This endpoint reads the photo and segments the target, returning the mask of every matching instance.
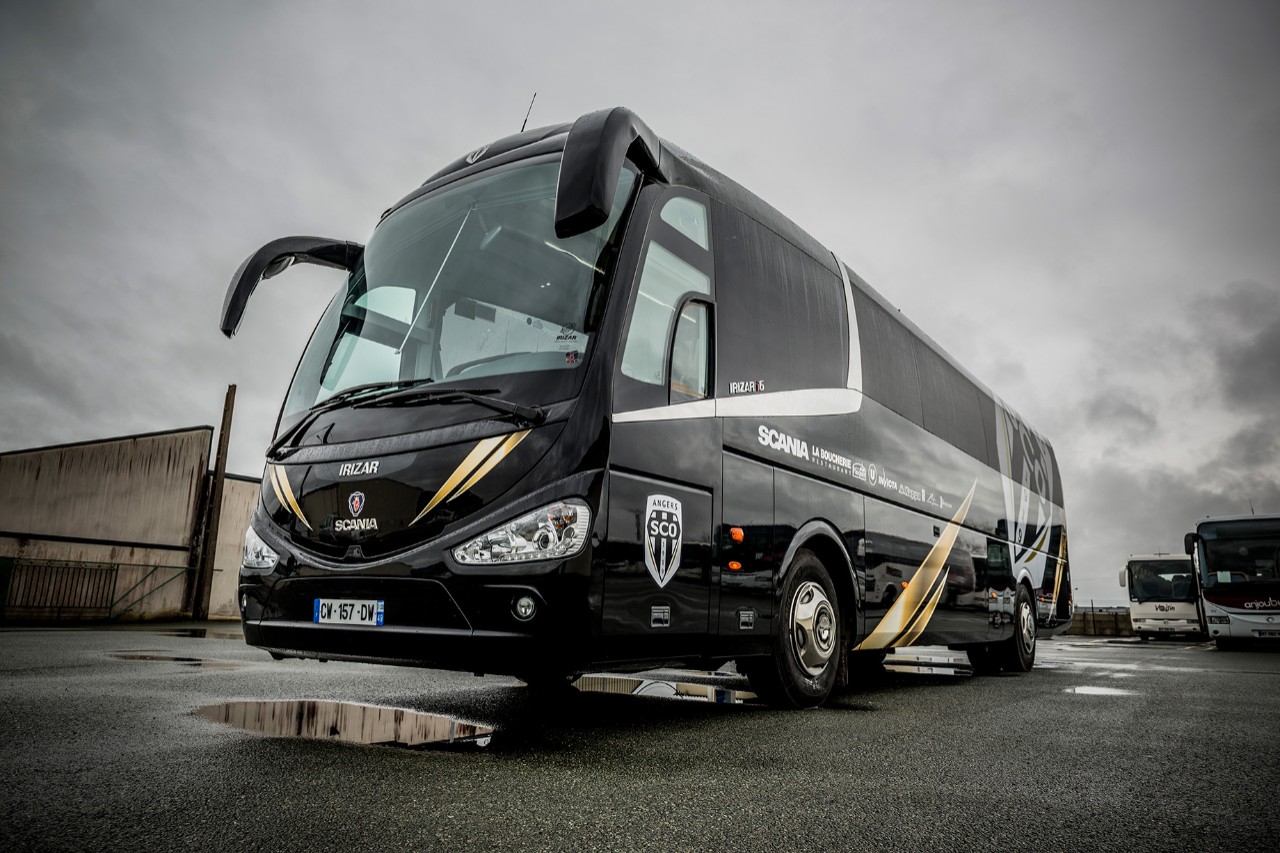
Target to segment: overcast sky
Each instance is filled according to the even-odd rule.
[[[1122,601],[1115,575],[1129,553],[1181,550],[1181,535],[1203,516],[1280,510],[1280,2],[1149,2],[531,3],[115,2],[0,3],[0,450],[218,422],[226,384],[239,385],[229,470],[256,476],[297,357],[340,275],[309,266],[263,284],[233,341],[217,332],[227,280],[247,254],[275,236],[311,233],[365,242],[381,211],[447,162],[518,128],[536,89],[531,126],[564,122],[603,106],[628,105],[656,131],[751,188],[830,247],[1055,444],[1064,480],[1076,587],[1082,600]]]

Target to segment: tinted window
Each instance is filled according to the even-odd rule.
[[[841,280],[827,268],[751,218],[726,205],[715,202],[715,260],[717,280],[718,345],[717,396],[729,395],[731,383],[763,383],[765,392],[812,388],[844,388],[847,378],[847,313]]]
[[[916,337],[909,329],[877,301],[855,286],[853,291],[862,353],[864,394],[920,426],[924,426],[919,375],[916,363]]]
[[[935,351],[917,339],[917,365],[921,383],[923,421],[926,429],[980,460],[988,462],[987,449],[978,389],[967,377]]]

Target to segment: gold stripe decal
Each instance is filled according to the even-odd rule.
[[[1057,609],[1057,604],[1060,592],[1062,578],[1066,564],[1066,533],[1064,528],[1060,536],[1060,543],[1055,576],[1053,596],[1050,609],[1051,614],[1056,617]]]
[[[967,496],[905,589],[871,633],[857,646],[854,650],[874,650],[909,644],[920,638],[932,616],[944,589],[948,569],[945,564],[969,509],[976,489],[976,479]]]
[[[481,440],[462,461],[409,526],[417,523],[441,502],[447,499],[451,500],[464,493],[501,461],[528,434],[529,429],[506,436],[497,436]],[[470,478],[463,487],[455,491],[460,483],[470,475]]]
[[[282,466],[269,466],[272,476],[273,484],[276,488],[278,498],[282,492],[285,500],[281,502],[292,511],[308,530],[313,529],[303,513],[296,499],[287,476]]]
[[[499,463],[527,436],[529,429],[510,435],[506,440],[455,494],[451,495],[447,500],[452,501],[470,489]]]
[[[284,498],[276,478],[276,474],[275,465],[267,465],[267,474],[276,498],[281,507],[288,507]]]

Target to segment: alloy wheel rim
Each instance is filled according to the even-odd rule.
[[[1020,637],[1023,649],[1028,655],[1034,651],[1036,638],[1036,626],[1034,617],[1029,603],[1023,601],[1020,611]]]

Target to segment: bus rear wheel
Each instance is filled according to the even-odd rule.
[[[829,696],[836,681],[844,635],[835,587],[824,565],[811,551],[800,549],[796,554],[787,574],[781,598],[782,611],[772,653],[766,657],[740,660],[740,668],[747,675],[753,691],[770,704],[783,707],[803,708],[820,705]]]
[[[1035,660],[1037,633],[1036,611],[1030,593],[1025,586],[1019,585],[1015,605],[1014,636],[997,647],[1001,665],[1006,672],[1027,672],[1032,670]]]

